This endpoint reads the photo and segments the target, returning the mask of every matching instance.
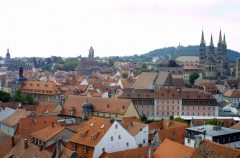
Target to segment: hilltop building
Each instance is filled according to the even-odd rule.
[[[92,73],[97,71],[98,69],[99,71],[99,66],[97,61],[94,58],[94,51],[93,47],[90,47],[89,51],[88,58],[84,58],[80,56],[79,59],[79,65],[76,69],[76,71],[80,72],[81,75],[85,75],[88,76],[92,74]]]
[[[199,52],[199,60],[200,66],[203,72],[203,78],[209,79],[213,79],[226,78],[229,72],[229,68],[228,61],[226,53],[227,53],[227,46],[225,37],[225,33],[223,38],[222,40],[222,36],[221,31],[220,31],[218,43],[216,52],[214,47],[212,35],[211,34],[210,44],[208,48],[208,52],[207,53],[206,47],[206,43],[204,38],[204,34],[202,31],[202,34]]]

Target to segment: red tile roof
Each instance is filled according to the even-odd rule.
[[[32,116],[20,119],[17,131],[17,134],[20,135],[21,138],[26,138],[32,133],[40,130],[45,128],[49,126],[54,122],[56,123],[57,121],[57,116],[55,115],[50,115],[48,116]]]
[[[93,97],[75,96],[68,96],[63,107],[62,113],[60,114],[65,115],[70,115],[70,112],[73,108],[74,110],[73,116],[80,117],[82,116],[82,105],[87,101],[92,104],[94,113],[95,112],[102,112],[118,114],[125,114],[128,108],[131,103],[131,100],[127,99],[121,99],[107,98]]]
[[[112,125],[112,124],[109,119],[94,117],[92,117],[92,118],[85,122],[82,127],[73,137],[69,139],[69,141],[75,143],[88,146],[91,147],[95,147],[106,133]],[[96,138],[93,138],[94,137]]]
[[[142,147],[138,148],[132,149],[121,151],[111,153],[107,153],[105,152],[99,157],[102,158],[146,158],[148,157],[149,147]]]
[[[19,109],[12,114],[2,121],[2,123],[8,126],[12,127],[18,124],[20,119],[23,118],[25,118],[31,115],[31,112],[27,111],[23,109]]]
[[[224,145],[220,144],[207,140],[203,140],[199,146],[194,153],[193,152],[192,158],[225,158],[239,158],[240,156],[240,150],[238,149],[231,148]]]
[[[182,144],[177,143],[168,139],[165,139],[160,145],[154,153],[153,156],[153,158],[186,158],[188,156],[190,158],[194,152],[195,150],[196,149],[185,146]]]
[[[52,138],[63,130],[64,130],[64,127],[60,126],[61,125],[54,124],[54,126],[52,126],[52,125],[45,128],[36,132],[32,133],[31,136],[43,141],[46,142]]]
[[[233,98],[240,98],[240,91],[238,90],[227,90],[223,95],[223,96]]]

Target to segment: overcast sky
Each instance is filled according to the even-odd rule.
[[[152,50],[164,47],[173,46],[177,46],[179,43],[184,46],[199,44],[201,36],[201,30],[204,29],[206,42],[209,44],[211,32],[213,35],[214,43],[216,46],[220,28],[226,33],[227,47],[240,52],[240,0],[142,0],[0,0],[0,56],[4,56],[8,47],[12,56],[38,56],[40,57],[53,55],[66,57],[71,56],[75,57],[80,55],[85,56],[88,54],[88,50],[92,45],[95,50],[95,56],[129,55],[146,53]]]

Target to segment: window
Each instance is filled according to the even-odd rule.
[[[189,137],[187,141],[189,143],[191,143],[191,139]]]
[[[128,143],[127,141],[126,146],[129,147],[129,142]]]
[[[115,129],[119,128],[118,127],[117,123],[115,126]]]
[[[102,148],[102,152],[105,152],[105,148]]]
[[[111,141],[113,141],[113,136],[111,136]]]
[[[121,139],[121,135],[118,135],[118,139],[120,140]]]
[[[83,154],[87,154],[87,147],[85,145],[83,148]]]
[[[147,143],[146,142],[144,138],[143,140],[143,144]]]

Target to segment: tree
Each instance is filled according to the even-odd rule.
[[[5,92],[0,90],[0,101],[2,102],[6,102],[10,101],[11,97],[9,93]]]
[[[127,74],[126,72],[122,74],[123,79],[124,78],[128,78],[128,72]]]
[[[173,120],[175,121],[183,123],[187,123],[186,122],[183,118],[179,117],[177,117]]]
[[[176,64],[175,60],[170,60],[168,64],[168,67],[178,67],[177,62]]]
[[[218,125],[218,119],[216,118],[212,118],[214,119],[211,119],[205,122],[207,123],[205,124],[216,125],[214,126]]]
[[[19,102],[23,104],[24,105],[29,105],[34,104],[34,97],[33,99],[32,95],[28,94],[24,94],[24,93],[17,92],[17,94],[13,96],[12,100],[16,102]]]
[[[189,83],[192,85],[194,85],[196,79],[199,78],[199,74],[196,72],[192,72],[194,73],[190,74],[189,79]]]
[[[141,119],[141,121],[145,122],[146,120],[147,122],[147,116],[144,114],[142,114]]]

